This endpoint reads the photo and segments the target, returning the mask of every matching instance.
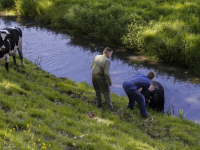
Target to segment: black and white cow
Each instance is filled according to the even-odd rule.
[[[152,80],[151,83],[151,85],[145,95],[146,103],[148,107],[149,105],[149,108],[151,108],[157,111],[162,112],[164,111],[164,104],[165,100],[164,95],[164,90],[162,86],[159,82],[155,81]]]
[[[21,65],[24,69],[23,59],[22,46],[22,32],[20,28],[15,27],[11,27],[9,28],[5,28],[1,30],[0,31],[0,62],[5,59],[6,60],[5,67],[6,68],[8,73],[9,73],[9,65],[8,67],[9,59],[9,55],[11,55],[12,56],[14,61],[14,65],[17,65],[16,60],[16,52],[18,49],[18,53],[21,60]]]

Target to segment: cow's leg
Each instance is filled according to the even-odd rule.
[[[5,66],[5,67],[7,71],[8,74],[9,72],[8,61],[7,63],[6,61]]]
[[[6,60],[5,67],[7,71],[8,74],[9,72],[9,54],[6,54]]]
[[[21,61],[21,65],[23,69],[24,68],[23,59],[23,55],[22,51],[18,49],[19,56]]]
[[[14,65],[16,65],[18,68],[18,64],[16,62],[16,55],[11,56],[13,57]]]
[[[23,59],[22,46],[22,38],[19,38],[19,42],[18,53],[21,60],[21,64],[22,68],[24,68]]]

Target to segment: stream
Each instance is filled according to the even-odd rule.
[[[188,119],[197,123],[200,123],[200,80],[198,76],[188,73],[187,69],[175,66],[172,66],[154,61],[150,61],[146,56],[138,56],[124,49],[107,45],[100,42],[78,36],[72,36],[67,33],[58,31],[47,26],[42,25],[30,19],[25,18],[5,16],[1,14],[0,19],[0,29],[7,27],[16,26],[21,28],[23,33],[22,41],[24,57],[36,64],[46,71],[58,77],[65,77],[78,82],[86,82],[92,86],[91,73],[92,71],[90,67],[93,60],[96,55],[102,54],[103,49],[108,46],[112,48],[114,51],[111,61],[110,73],[113,84],[111,87],[111,92],[120,95],[126,95],[122,87],[123,81],[129,77],[138,74],[138,73],[145,74],[152,70],[156,73],[156,77],[154,79],[162,84],[165,94],[165,106],[164,110],[165,114],[171,107],[171,111],[176,117],[179,113],[179,110],[183,111],[184,118]],[[16,60],[19,65],[21,60]]]

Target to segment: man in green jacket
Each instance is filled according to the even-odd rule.
[[[105,100],[105,101],[107,105],[109,110],[111,111],[114,109],[113,106],[110,96],[110,91],[109,87],[113,84],[112,83],[109,71],[110,71],[110,61],[109,59],[112,55],[113,51],[111,48],[107,47],[103,50],[103,55],[99,55],[95,56],[94,60],[93,61],[91,66],[92,70],[92,81],[94,89],[96,93],[97,101],[97,107],[100,108],[102,107],[102,93],[103,93]]]

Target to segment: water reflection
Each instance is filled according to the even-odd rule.
[[[59,77],[66,77],[79,82],[85,81],[90,84],[92,84],[91,79],[91,70],[90,66],[95,55],[100,54],[107,45],[91,39],[87,39],[79,36],[71,36],[65,32],[61,32],[42,25],[35,22],[33,20],[15,17],[1,17],[0,24],[0,28],[12,26],[18,26],[22,28],[23,34],[23,49],[24,57],[40,65],[45,70]],[[122,88],[123,81],[130,76],[140,73],[146,74],[152,69],[156,74],[155,80],[159,82],[163,85],[165,93],[165,111],[166,113],[169,107],[173,107],[176,114],[178,114],[180,108],[182,110],[186,118],[200,122],[199,110],[200,104],[200,86],[198,77],[188,73],[186,74],[187,70],[183,68],[168,65],[157,62],[150,61],[146,56],[138,56],[135,54],[124,49],[112,46],[108,46],[115,50],[111,59],[111,75],[113,83],[111,91],[119,95],[125,94]]]
[[[200,83],[199,77],[195,76],[191,74],[188,74],[187,69],[176,66],[174,66],[159,62],[149,60],[147,57],[143,56],[137,56],[135,53],[127,51],[128,50],[118,48],[116,47],[110,46],[113,50],[114,48],[114,52],[111,59],[113,62],[113,60],[117,61],[118,60],[122,61],[123,64],[134,67],[137,70],[144,67],[148,70],[152,69],[153,68],[157,73],[157,75],[164,76],[165,74],[168,76],[173,76],[175,77],[174,80],[185,81],[191,82],[198,84]],[[89,40],[85,38],[78,36],[76,38],[76,36],[72,38],[71,39],[69,43],[67,43],[67,46],[78,46],[76,47],[82,48],[83,51],[91,51],[91,53],[93,53],[97,52],[102,53],[103,50],[107,45],[97,42],[94,40]]]

